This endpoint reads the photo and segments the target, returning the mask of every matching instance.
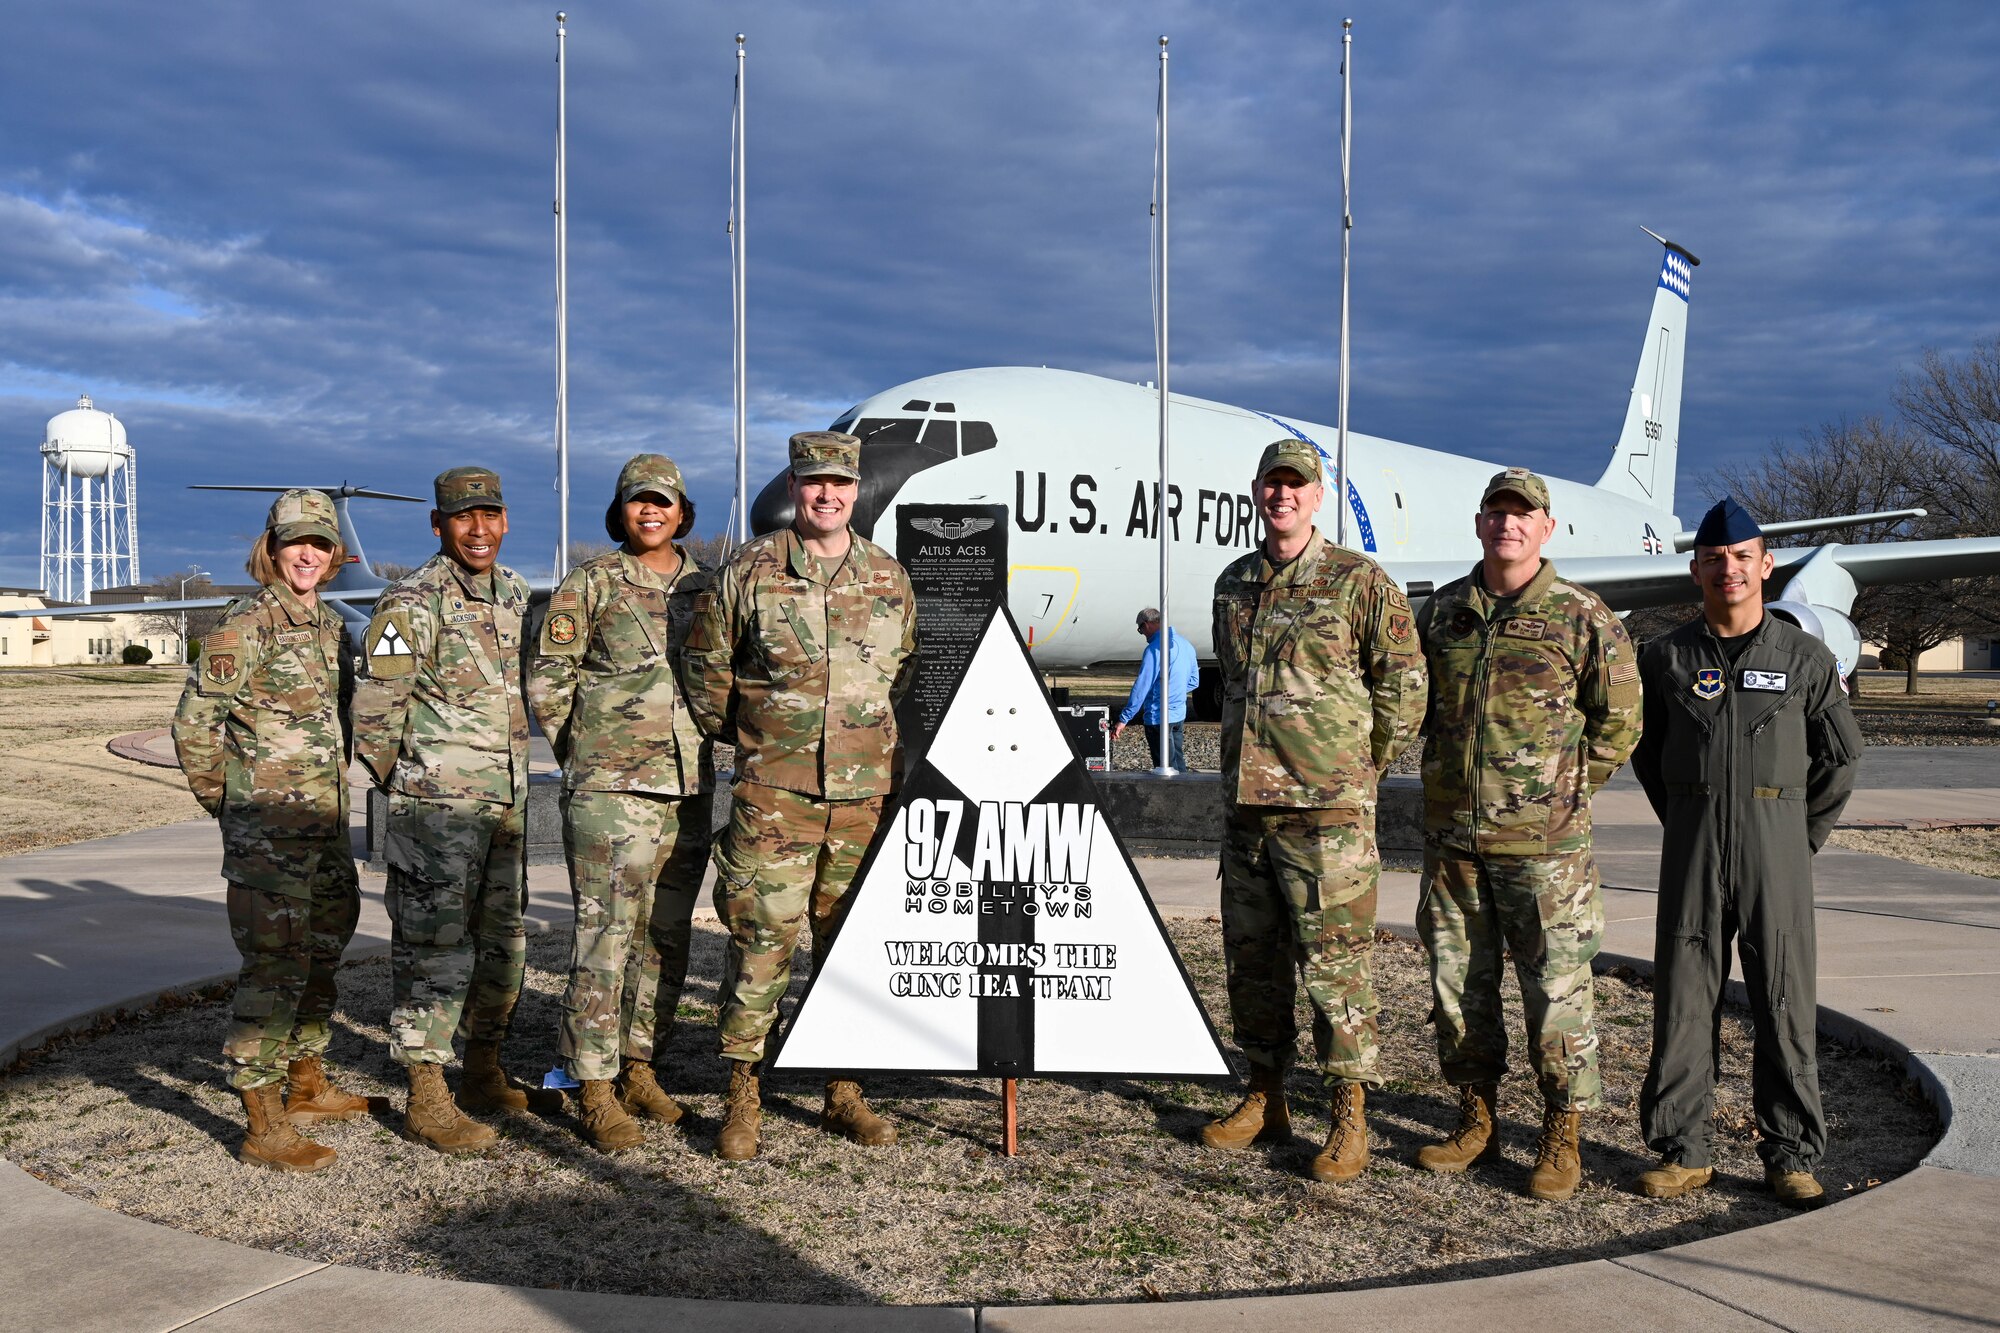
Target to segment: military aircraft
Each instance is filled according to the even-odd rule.
[[[896,510],[904,504],[1005,504],[1010,516],[1008,602],[1040,665],[1059,668],[1134,658],[1133,614],[1158,597],[1158,389],[1062,370],[1003,366],[922,377],[873,395],[830,423],[862,438],[862,479],[854,513],[855,529],[893,548]],[[1472,521],[1487,479],[1512,460],[1484,461],[1350,432],[1345,487],[1337,484],[1332,427],[1202,399],[1170,396],[1171,464],[1166,509],[1171,553],[1169,618],[1205,659],[1211,655],[1208,595],[1221,568],[1260,540],[1250,489],[1255,462],[1270,440],[1286,434],[1312,443],[1321,452],[1328,495],[1317,522],[1331,537],[1342,497],[1349,511],[1348,545],[1373,555],[1416,601],[1468,571],[1481,556]],[[1621,433],[1601,476],[1591,485],[1549,478],[1556,533],[1546,550],[1566,577],[1591,587],[1618,610],[1698,601],[1684,555],[1694,538],[1673,510],[1685,341],[1695,255],[1648,229],[1663,250],[1653,301]],[[1774,581],[1783,594],[1769,609],[1826,641],[1846,673],[1858,660],[1861,639],[1848,615],[1858,587],[2000,572],[2000,539],[1855,544],[1779,549]],[[792,522],[782,472],[763,488],[751,508],[753,529],[764,533]],[[1922,513],[1803,517],[1764,525],[1774,537]]]

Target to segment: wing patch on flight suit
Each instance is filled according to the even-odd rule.
[[[393,610],[378,614],[370,624],[366,637],[368,670],[371,677],[390,678],[412,674],[416,666],[407,619],[403,612]]]
[[[1714,699],[1722,693],[1724,688],[1724,676],[1720,669],[1706,668],[1697,670],[1690,689],[1696,697],[1704,699]]]

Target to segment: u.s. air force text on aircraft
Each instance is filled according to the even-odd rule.
[[[1089,473],[1072,474],[1067,489],[1072,510],[1067,516],[1049,517],[1049,478],[1046,472],[1015,471],[1015,525],[1024,532],[1059,531],[1064,522],[1076,534],[1110,534],[1111,524],[1100,517],[1097,479]],[[1204,489],[1197,489],[1193,541],[1223,547],[1251,548],[1258,538],[1255,506],[1249,493]],[[1122,536],[1158,539],[1158,482],[1135,480]],[[1170,540],[1181,541],[1184,497],[1180,487],[1169,483],[1167,511]]]

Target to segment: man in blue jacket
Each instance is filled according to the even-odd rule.
[[[1114,741],[1142,710],[1149,754],[1157,764],[1159,749],[1160,706],[1159,701],[1161,611],[1149,607],[1138,613],[1136,631],[1147,640],[1138,675],[1127,702],[1111,735]],[[1188,694],[1199,684],[1199,665],[1191,645],[1180,633],[1168,629],[1167,677],[1168,681],[1169,768],[1184,772],[1183,732]]]

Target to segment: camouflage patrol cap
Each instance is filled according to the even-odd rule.
[[[622,468],[617,481],[617,493],[620,503],[627,503],[639,495],[650,493],[661,494],[677,504],[685,493],[682,475],[676,464],[663,455],[652,452],[633,456]]]
[[[447,515],[478,507],[505,509],[498,475],[489,469],[472,465],[448,469],[434,479],[435,508]]]
[[[310,489],[291,489],[282,493],[271,507],[267,520],[267,531],[281,544],[307,537],[318,537],[334,545],[341,545],[336,512],[332,500],[321,491]]]
[[[1494,475],[1489,481],[1482,495],[1481,502],[1482,509],[1498,494],[1513,493],[1534,508],[1548,511],[1550,507],[1548,486],[1543,479],[1528,469],[1514,466]]]
[[[1260,480],[1273,470],[1281,467],[1293,470],[1310,482],[1320,480],[1321,461],[1318,449],[1310,442],[1293,437],[1286,437],[1268,444],[1263,451],[1255,475]]]
[[[859,464],[860,440],[853,435],[830,431],[812,431],[794,434],[789,441],[790,469],[794,477],[834,476],[858,480],[860,476]]]

